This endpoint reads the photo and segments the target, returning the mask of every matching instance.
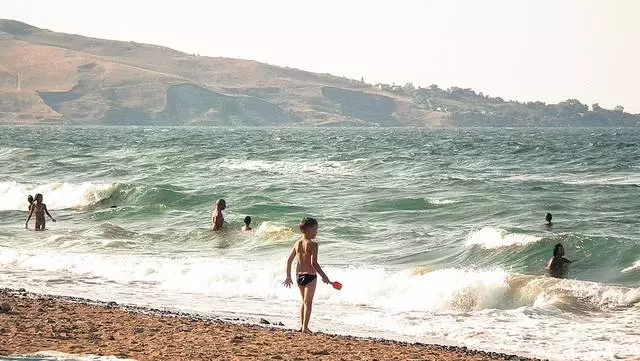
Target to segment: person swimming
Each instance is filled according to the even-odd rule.
[[[564,278],[568,271],[568,265],[574,262],[564,257],[565,252],[562,244],[559,243],[554,246],[553,251],[553,257],[550,259],[546,268],[548,275],[555,278]]]
[[[212,222],[211,229],[214,231],[219,231],[222,229],[224,222],[224,216],[222,211],[226,209],[226,201],[223,199],[218,199],[215,204],[214,211],[213,209],[211,221]]]
[[[43,202],[42,204],[43,198],[42,194],[36,194],[35,198],[35,202],[30,206],[30,212],[25,224],[25,228],[28,228],[28,223],[32,215],[35,213],[35,231],[41,231],[45,230],[45,213],[53,222],[57,222],[51,215],[48,211],[46,206]]]
[[[545,218],[546,221],[548,226],[552,226],[553,224],[552,219],[553,217],[551,213],[546,213]]]
[[[296,280],[301,295],[302,301],[300,312],[301,320],[301,332],[310,332],[308,326],[312,309],[312,305],[316,287],[317,274],[319,273],[324,283],[331,283],[326,275],[317,261],[318,257],[318,244],[315,240],[318,228],[318,222],[314,218],[304,217],[299,226],[302,236],[299,240],[295,242],[286,264],[286,278],[283,283],[288,289],[293,283],[291,276],[291,265],[294,259],[297,259],[296,274]]]
[[[252,221],[252,219],[250,216],[246,216],[244,219],[244,225],[241,230],[245,232],[252,231],[252,227],[250,225]]]

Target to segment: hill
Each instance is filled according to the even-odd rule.
[[[448,117],[445,113],[426,111],[414,106],[411,97],[399,95],[385,95],[365,83],[333,76],[274,66],[246,60],[197,56],[154,45],[97,39],[53,32],[10,20],[0,20],[0,121],[7,123],[49,123],[123,125],[175,125],[198,124],[223,125],[285,125],[302,124],[321,125],[448,126]]]
[[[227,58],[203,57],[149,44],[98,39],[49,31],[16,21],[0,19],[0,124],[159,125],[211,125],[226,126],[247,125],[400,126],[435,127],[498,125],[573,125],[588,120],[585,125],[638,125],[638,117],[619,111],[587,112],[575,103],[553,107],[539,103],[524,104],[504,101],[479,95],[469,89],[454,88],[442,91],[436,85],[426,89],[379,84],[375,85],[330,75],[274,66],[253,61]]]

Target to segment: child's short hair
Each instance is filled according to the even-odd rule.
[[[33,203],[34,199],[35,198],[31,195],[28,195],[27,199],[29,203]]]
[[[41,199],[41,200],[43,199],[43,195],[39,193],[38,192],[35,196],[35,200]]]
[[[215,204],[218,205],[226,206],[226,202],[225,200],[221,198],[222,199],[218,199]]]
[[[244,223],[247,225],[249,225],[251,223],[252,219],[250,216],[246,216],[244,219]]]
[[[304,217],[301,221],[299,225],[300,230],[303,232],[307,229],[314,226],[318,225],[318,223],[316,219],[311,217]]]

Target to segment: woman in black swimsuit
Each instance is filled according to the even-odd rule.
[[[328,278],[317,261],[318,255],[318,244],[315,240],[318,228],[318,222],[312,218],[305,217],[300,224],[300,229],[304,236],[295,243],[287,262],[286,274],[286,278],[283,283],[286,287],[290,287],[293,283],[291,276],[291,265],[294,259],[297,259],[296,275],[296,280],[302,297],[301,314],[301,332],[310,332],[308,328],[312,306],[313,298],[315,293],[317,274],[320,274],[323,282],[330,283]]]

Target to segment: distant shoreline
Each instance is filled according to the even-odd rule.
[[[609,126],[605,125],[595,126],[546,126],[542,125],[538,126],[460,126],[438,127],[402,126],[341,126],[337,125],[333,126],[308,124],[294,125],[239,125],[235,126],[229,125],[150,125],[90,124],[83,124],[29,123],[4,123],[0,121],[0,128],[5,127],[38,127],[42,128],[53,127],[84,128],[145,128],[158,129],[191,128],[196,129],[200,128],[223,129],[355,129],[365,129],[369,130],[378,129],[408,129],[431,130],[437,131],[442,130],[479,129],[640,129],[640,126]]]

